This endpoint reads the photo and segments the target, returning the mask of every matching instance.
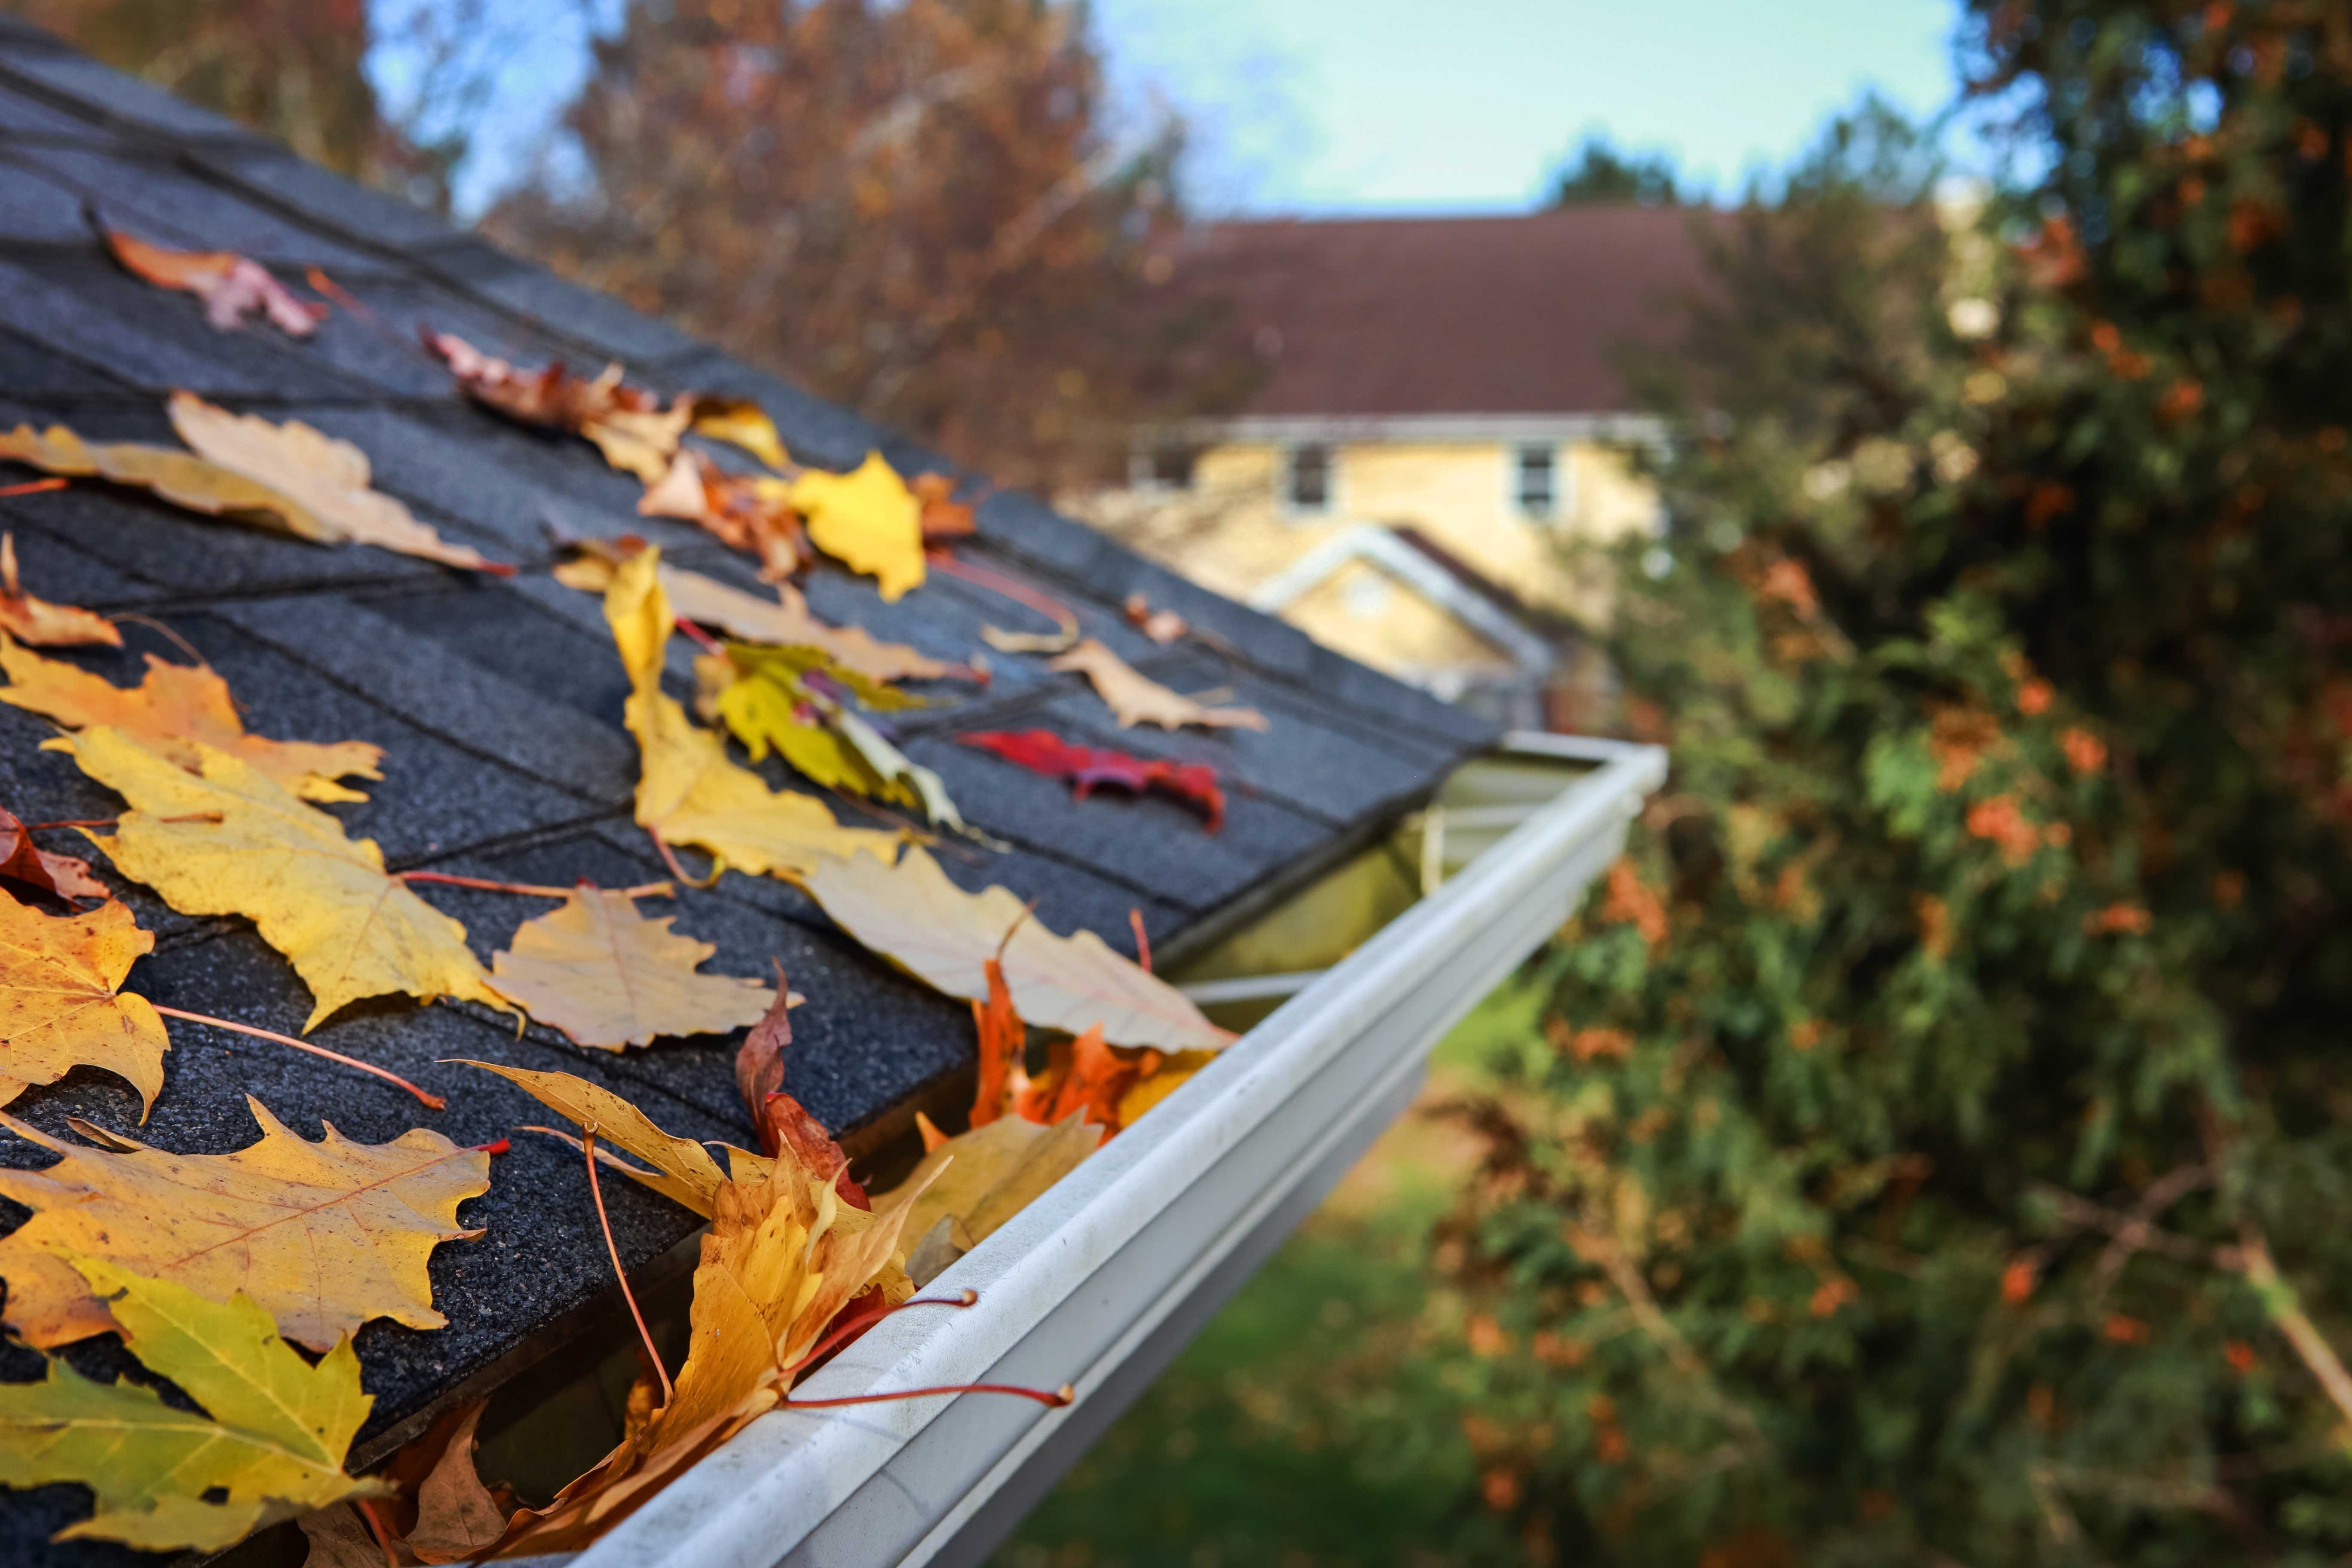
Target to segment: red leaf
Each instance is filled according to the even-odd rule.
[[[86,861],[70,857],[47,853],[36,847],[20,820],[4,807],[0,807],[0,880],[13,881],[68,900],[79,898],[104,899],[110,896],[106,887],[96,879]]]
[[[1113,749],[1074,746],[1045,730],[1016,732],[992,731],[964,733],[957,739],[1044,775],[1070,780],[1075,796],[1084,799],[1098,785],[1111,785],[1139,794],[1155,787],[1202,810],[1205,832],[1215,833],[1222,826],[1225,803],[1213,766],[1142,759]]]
[[[794,1097],[783,1091],[784,1052],[793,1040],[788,1013],[792,994],[779,963],[775,1002],[765,1017],[750,1030],[736,1059],[736,1076],[740,1092],[755,1128],[763,1152],[777,1158],[788,1146],[802,1163],[821,1178],[830,1175],[844,1200],[857,1208],[870,1210],[871,1205],[865,1189],[849,1176],[847,1156],[829,1132]]]

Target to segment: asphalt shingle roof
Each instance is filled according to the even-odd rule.
[[[411,208],[326,174],[265,141],[0,19],[0,425],[66,423],[87,437],[171,441],[161,401],[174,387],[349,437],[370,454],[377,481],[447,535],[523,567],[501,582],[363,548],[326,549],[190,516],[140,494],[93,485],[0,500],[29,588],[45,597],[163,621],[223,673],[260,735],[379,742],[388,775],[365,804],[333,809],[400,869],[423,868],[535,883],[628,885],[664,874],[629,811],[635,749],[619,722],[625,685],[596,600],[548,578],[550,526],[584,536],[647,535],[682,563],[757,592],[749,565],[692,528],[636,516],[637,486],[579,441],[521,430],[464,401],[414,341],[423,321],[520,362],[625,360],[633,382],[755,396],[803,460],[846,468],[876,447],[905,473],[949,467],[913,444]],[[1269,886],[1306,877],[1426,794],[1462,757],[1493,741],[1491,727],[1172,576],[1024,495],[995,492],[980,507],[970,558],[1025,574],[1076,609],[1087,631],[1180,690],[1227,685],[1274,721],[1265,735],[1120,731],[1088,689],[1035,659],[995,654],[992,687],[939,683],[898,728],[911,755],[940,772],[968,818],[1013,847],[942,855],[959,882],[1007,884],[1057,931],[1085,925],[1131,953],[1130,908],[1164,955]],[[469,1006],[386,998],[348,1008],[312,1037],[448,1095],[447,1112],[427,1115],[401,1092],[277,1047],[180,1025],[145,1141],[184,1152],[222,1152],[252,1142],[247,1094],[310,1138],[323,1121],[371,1142],[424,1122],[463,1142],[489,1142],[545,1113],[516,1089],[443,1060],[478,1057],[597,1078],[686,1136],[746,1141],[726,1039],[606,1056]],[[614,1294],[575,1154],[527,1134],[494,1164],[492,1190],[460,1214],[483,1237],[438,1248],[430,1271],[449,1327],[427,1333],[377,1321],[356,1340],[376,1406],[356,1455],[379,1456],[446,1402],[518,1371]],[[948,1108],[970,1089],[971,1015],[869,956],[786,884],[733,874],[675,904],[679,929],[719,945],[710,971],[763,976],[778,956],[802,992],[787,1085],[857,1151],[903,1132],[918,1105]],[[246,253],[295,284],[315,265],[367,308],[337,310],[311,341],[210,329],[194,300],[138,283],[103,258],[80,214],[85,202],[142,239]],[[110,872],[158,943],[130,984],[160,1002],[291,1032],[310,1005],[289,966],[241,920],[185,918]],[[1236,783],[1221,835],[1160,798],[1071,800],[1065,786],[951,742],[956,731],[1034,725],[1085,743],[1220,763]],[[943,576],[891,605],[866,581],[824,566],[805,585],[816,612],[954,660],[971,657],[982,622],[1014,614],[988,593]],[[45,722],[0,705],[0,800],[29,820],[111,816],[120,803],[41,743]],[[78,1488],[0,1492],[0,1561],[98,1564],[136,1554],[47,1537],[89,1506]],[[137,1100],[113,1078],[81,1070],[11,1109],[60,1136],[68,1114],[133,1129]],[[623,1255],[635,1269],[691,1234],[693,1216],[624,1181],[604,1187]],[[463,921],[484,959],[544,903],[436,886],[428,900]],[[1215,634],[1233,652],[1153,647],[1130,630],[1118,606],[1138,590]],[[129,649],[79,659],[126,685],[165,640],[129,622]],[[32,1352],[0,1346],[0,1378],[37,1375]],[[88,1369],[125,1365],[110,1340],[71,1352]],[[48,1156],[0,1139],[0,1163],[39,1166]]]

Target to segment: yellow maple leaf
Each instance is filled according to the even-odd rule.
[[[715,1191],[711,1230],[702,1240],[691,1305],[689,1349],[670,1398],[627,1435],[611,1456],[510,1531],[501,1550],[515,1555],[574,1549],[592,1542],[677,1474],[782,1401],[794,1366],[854,1297],[877,1288],[888,1301],[905,1300],[913,1289],[896,1261],[905,1214],[869,1214],[843,1204],[835,1184],[802,1165],[790,1148],[754,1179],[729,1181]]]
[[[1087,637],[1049,663],[1050,669],[1085,674],[1123,727],[1149,724],[1170,729],[1189,726],[1241,728],[1262,731],[1269,728],[1265,717],[1255,710],[1232,707],[1211,708],[1144,677],[1101,642]]]
[[[574,889],[561,907],[520,927],[509,950],[494,955],[491,984],[535,1017],[562,1030],[578,1045],[616,1051],[658,1037],[727,1032],[756,1023],[765,1015],[772,993],[761,981],[698,973],[698,965],[716,952],[715,945],[674,933],[671,918],[649,919],[640,914],[627,891]]]
[[[1088,930],[1060,937],[1026,913],[1023,900],[1001,886],[969,894],[950,881],[930,855],[909,847],[895,867],[869,857],[830,858],[793,879],[822,904],[827,915],[860,943],[949,994],[981,1001],[989,998],[985,963],[1002,948],[1002,969],[1020,1015],[1031,1023],[1076,1035],[1098,1024],[1113,1045],[1175,1050],[1220,1048],[1234,1037],[1212,1024],[1183,994],[1117,952]]]
[[[195,769],[202,746],[240,758],[302,798],[320,801],[360,801],[366,795],[335,781],[348,775],[381,780],[382,749],[365,742],[318,742],[275,741],[247,733],[226,682],[210,666],[177,666],[148,654],[146,676],[137,688],[121,688],[77,666],[44,658],[0,635],[0,667],[12,683],[0,690],[0,700],[76,730],[110,725],[184,769]]]
[[[204,1407],[201,1415],[169,1405],[152,1389],[128,1382],[97,1383],[52,1358],[43,1382],[0,1384],[0,1484],[19,1488],[73,1481],[89,1487],[98,1504],[93,1518],[65,1527],[55,1539],[110,1539],[149,1550],[225,1548],[264,1524],[350,1497],[386,1494],[383,1483],[347,1477],[342,1461],[373,1400],[361,1389],[360,1365],[348,1340],[340,1340],[314,1366],[272,1332],[268,1311],[242,1294],[217,1303],[169,1281],[142,1277],[111,1262],[79,1256],[70,1261],[89,1289],[107,1296],[130,1352]]]
[[[690,400],[680,398],[681,403],[692,402],[692,428],[699,435],[730,443],[751,453],[772,468],[782,470],[792,464],[772,420],[756,402],[747,398],[724,398],[698,395]]]
[[[253,415],[236,415],[184,391],[174,391],[166,408],[175,432],[203,459],[268,488],[296,502],[324,526],[327,542],[363,543],[470,570],[505,570],[470,548],[447,542],[397,500],[373,489],[371,463],[362,449],[298,421],[276,423]]]
[[[875,576],[883,600],[893,602],[926,580],[919,500],[878,452],[869,452],[860,467],[845,475],[808,469],[791,484],[790,503],[805,516],[811,542],[856,571]]]
[[[163,1054],[171,1047],[163,1021],[145,999],[119,990],[133,962],[153,948],[153,936],[139,928],[130,909],[113,900],[87,914],[50,917],[7,898],[0,897],[0,1105],[14,1100],[27,1085],[54,1082],[78,1065],[88,1064],[118,1074],[141,1092],[143,1121],[163,1082]]]
[[[124,796],[131,805],[111,837],[91,836],[123,874],[148,885],[183,914],[246,915],[268,943],[289,958],[315,997],[305,1032],[352,1001],[388,994],[468,998],[507,1009],[466,944],[464,928],[385,873],[382,854],[373,840],[351,840],[337,819],[304,803],[242,759],[199,744],[200,774],[184,772],[120,731],[101,725],[62,742],[87,774]]]
[[[625,709],[625,721],[640,746],[641,773],[635,796],[635,820],[667,843],[700,846],[721,865],[751,873],[797,874],[819,862],[866,849],[883,858],[894,857],[900,836],[877,830],[845,828],[814,796],[770,790],[758,775],[729,760],[719,736],[693,725],[682,707],[659,688],[665,650],[675,620],[657,578],[659,551],[646,548],[617,567],[606,594],[604,609],[633,689]]]
[[[321,1350],[377,1316],[425,1330],[445,1326],[446,1318],[433,1308],[426,1260],[436,1245],[479,1236],[455,1224],[458,1204],[488,1190],[489,1155],[417,1128],[385,1144],[355,1144],[327,1125],[320,1143],[302,1140],[250,1096],[247,1101],[263,1136],[244,1149],[219,1155],[173,1153],[110,1134],[123,1152],[68,1144],[0,1111],[0,1127],[61,1156],[41,1171],[0,1170],[0,1193],[37,1212],[0,1242],[0,1278],[6,1279],[5,1326],[37,1346],[62,1343],[115,1328],[105,1305],[63,1260],[66,1254],[91,1253],[221,1301],[240,1291],[260,1304],[287,1337]]]
[[[22,590],[12,532],[0,532],[0,629],[26,644],[47,647],[77,646],[121,646],[121,635],[110,620],[87,609],[45,601]]]

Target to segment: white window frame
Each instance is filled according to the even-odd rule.
[[[1505,499],[1510,515],[1521,521],[1547,527],[1559,527],[1570,517],[1570,448],[1563,443],[1517,442],[1507,446],[1504,468]],[[1532,511],[1525,505],[1521,483],[1526,455],[1538,451],[1549,452],[1551,461],[1550,507],[1546,512]]]

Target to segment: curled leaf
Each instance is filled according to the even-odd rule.
[[[202,300],[207,321],[217,330],[235,330],[252,313],[259,311],[289,336],[309,337],[329,312],[326,305],[299,302],[263,266],[231,251],[193,252],[168,249],[100,225],[100,232],[114,258],[127,270],[158,287],[191,293]]]
[[[725,398],[698,394],[692,400],[692,429],[698,435],[730,443],[751,453],[772,469],[782,471],[793,466],[773,422],[758,403],[747,398]]]
[[[109,889],[93,876],[87,860],[38,849],[20,818],[0,806],[0,879],[63,900],[111,897]]]
[[[792,504],[785,481],[767,477],[728,475],[699,453],[681,450],[652,481],[637,506],[639,515],[670,517],[697,523],[723,542],[759,559],[763,575],[781,581],[802,571],[811,559],[800,516]]]
[[[1156,787],[1202,809],[1207,832],[1215,833],[1223,823],[1224,799],[1213,766],[1142,759],[1112,749],[1073,746],[1044,729],[1018,732],[987,731],[963,733],[957,738],[963,743],[982,749],[1034,772],[1070,781],[1074,796],[1084,800],[1098,786],[1108,785],[1138,794]]]
[[[38,647],[94,646],[121,647],[121,634],[110,619],[88,610],[42,600],[22,590],[12,532],[0,532],[0,629],[24,643]]]
[[[124,486],[149,489],[171,503],[197,512],[249,521],[310,540],[326,542],[337,537],[333,530],[309,510],[274,488],[176,448],[137,443],[88,443],[63,425],[37,432],[28,425],[0,433],[0,457],[54,474],[72,478],[97,478]]]

